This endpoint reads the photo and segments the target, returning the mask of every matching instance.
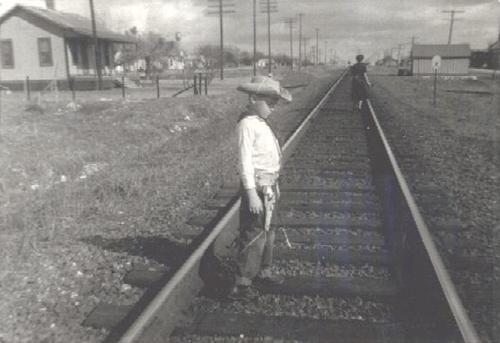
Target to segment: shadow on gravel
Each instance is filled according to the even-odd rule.
[[[108,251],[126,253],[129,255],[141,256],[165,265],[170,269],[177,269],[183,263],[190,252],[190,247],[172,241],[164,237],[158,236],[140,237],[142,236],[128,237],[120,239],[108,239],[98,235],[81,240],[84,242],[98,247]]]

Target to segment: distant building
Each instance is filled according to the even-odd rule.
[[[269,59],[268,58],[264,58],[257,61],[257,67],[260,68],[264,68],[268,67],[269,61]],[[272,66],[275,67],[276,63],[274,59],[271,59]]]
[[[494,43],[490,45],[488,50],[490,53],[490,59],[489,68],[494,69],[500,69],[500,33],[498,39],[498,40]]]
[[[398,61],[392,57],[387,55],[388,56],[384,56],[383,59],[377,61],[376,64],[378,66],[390,67],[394,67],[398,66]]]
[[[441,58],[441,65],[439,69],[439,74],[456,75],[462,75],[467,74],[470,62],[471,52],[470,46],[467,44],[453,44],[451,45],[413,45],[411,53],[412,63],[412,71],[413,75],[426,74],[430,74],[434,73],[431,63],[433,56],[439,55]]]
[[[36,7],[17,5],[0,17],[0,63],[2,79],[1,84],[14,89],[22,89],[24,81],[29,77],[32,90],[43,89],[51,82],[56,82],[59,88],[65,89],[69,88],[69,80],[75,78],[75,88],[84,89],[94,89],[96,69],[94,44],[91,21],[79,15],[57,11],[52,8],[45,9]],[[114,55],[126,44],[136,44],[133,37],[113,32],[98,26],[97,33],[102,71],[104,76],[104,87],[112,87],[112,75],[114,68]]]
[[[492,59],[492,55],[490,51],[486,50],[474,50],[471,52],[470,67],[473,68],[488,68],[490,64]]]

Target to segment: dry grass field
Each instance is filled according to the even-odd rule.
[[[411,185],[417,192],[421,186],[432,187],[445,194],[458,219],[466,228],[463,232],[435,233],[445,243],[443,249],[454,254],[474,256],[490,264],[490,268],[457,273],[452,272],[453,279],[464,293],[466,308],[486,342],[500,342],[500,293],[500,270],[498,266],[500,260],[500,81],[488,77],[475,80],[438,80],[437,106],[432,105],[432,79],[388,76],[371,76],[375,85],[372,90],[383,126],[398,155],[411,156],[413,169],[403,169]],[[477,289],[489,303],[478,304],[470,301],[467,289]]]
[[[207,97],[195,97],[101,101],[92,94],[86,99],[80,96],[77,107],[67,107],[67,102],[43,102],[40,107],[21,102],[22,94],[11,94],[11,101],[3,101],[0,131],[0,319],[0,342],[93,342],[102,340],[106,332],[80,327],[81,322],[97,303],[133,304],[143,292],[121,282],[123,275],[135,265],[161,265],[168,268],[176,265],[186,251],[186,243],[176,234],[190,228],[185,222],[223,183],[233,181],[235,176],[233,133],[238,118],[248,98],[237,91],[229,80],[226,86],[219,84],[217,94]],[[305,79],[311,86],[294,94],[303,101],[277,111],[283,113],[292,108],[299,113],[332,76],[322,70],[321,75],[330,77],[315,83],[316,77],[308,73],[281,75],[285,82]]]

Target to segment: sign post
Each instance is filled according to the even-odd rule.
[[[438,71],[441,65],[441,56],[437,55],[433,56],[433,57],[431,62],[434,73],[434,78],[433,97],[433,105],[436,105],[437,82],[437,79]]]

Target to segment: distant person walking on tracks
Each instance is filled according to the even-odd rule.
[[[363,103],[367,101],[368,95],[368,88],[371,84],[367,76],[367,71],[366,64],[362,62],[365,56],[361,55],[357,55],[356,58],[357,63],[350,67],[350,70],[352,78],[352,92],[353,106],[353,110],[361,110]]]
[[[252,281],[256,279],[263,283],[279,284],[283,282],[283,278],[272,274],[271,269],[275,236],[275,229],[270,226],[275,203],[279,196],[278,178],[281,164],[281,150],[276,136],[267,122],[267,118],[271,114],[271,110],[265,101],[261,100],[257,101],[251,100],[237,125],[239,166],[242,194],[242,200],[240,210],[240,220],[239,237],[237,241],[238,249],[237,265],[238,265],[235,284],[229,295],[230,300],[251,300],[259,294],[252,286]]]

